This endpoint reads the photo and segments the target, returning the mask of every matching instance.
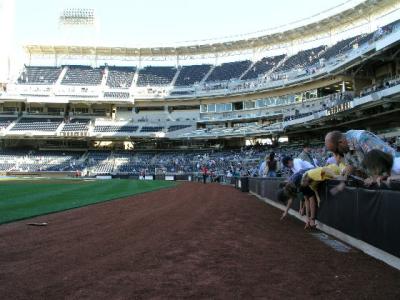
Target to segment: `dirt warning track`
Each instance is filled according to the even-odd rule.
[[[184,183],[175,188],[145,194],[0,226],[0,299],[136,299],[197,298],[239,299],[258,298],[333,298],[339,299],[354,298],[373,298],[400,299],[400,272],[354,249],[346,253],[336,251],[307,232],[298,221],[291,219],[279,222],[280,212],[253,197],[227,186],[211,184]],[[38,227],[25,225],[31,222],[47,222],[48,226]]]

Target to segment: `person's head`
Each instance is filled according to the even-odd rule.
[[[288,200],[287,195],[285,193],[284,189],[279,189],[277,193],[277,200],[282,203],[286,203]]]
[[[292,168],[293,166],[293,158],[289,156],[285,156],[284,158],[283,156],[282,163],[283,165],[288,168]]]
[[[309,142],[305,142],[303,145],[303,151],[307,153],[308,153],[312,150],[311,149]]]
[[[275,156],[275,152],[271,152],[269,155],[268,159],[271,161],[272,160],[274,160]]]
[[[325,140],[325,145],[327,149],[327,150],[331,151],[335,153],[339,153],[343,155],[349,151],[349,148],[345,136],[342,132],[338,131],[331,131],[326,135]]]
[[[380,150],[374,149],[365,154],[364,158],[362,162],[362,166],[370,176],[375,176],[390,175],[393,164],[393,156]]]
[[[294,183],[290,182],[289,182],[285,185],[284,189],[285,193],[286,194],[288,198],[295,198],[297,194],[297,189]]]
[[[297,190],[296,186],[292,183],[290,182],[283,183],[283,184],[279,186],[281,187],[279,191],[278,192],[278,201],[286,203],[289,199],[293,199],[295,198],[297,194]]]

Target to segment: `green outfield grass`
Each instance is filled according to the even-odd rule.
[[[41,215],[70,209],[129,196],[137,194],[175,186],[177,183],[165,181],[144,181],[119,179],[109,180],[91,180],[91,181],[76,179],[44,179],[20,180],[0,180],[0,224],[28,218]]]

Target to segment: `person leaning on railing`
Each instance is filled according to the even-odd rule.
[[[293,158],[289,156],[286,156],[282,158],[282,165],[291,170],[292,174],[293,174],[305,169],[310,169],[316,166],[313,165],[313,164],[308,161],[302,160],[302,159],[298,157],[293,159]]]
[[[342,179],[341,175],[342,171],[341,166],[335,164],[331,164],[324,167],[320,167],[309,170],[303,175],[301,182],[301,186],[305,187],[308,186],[314,191],[316,200],[319,208],[321,200],[318,191],[318,185],[322,182],[331,179]],[[310,203],[311,210],[315,209],[315,203]],[[315,214],[315,212],[310,212]]]
[[[391,181],[396,180],[400,180],[400,157],[394,157],[391,155],[380,150],[374,149],[367,153],[364,157],[362,164],[366,171],[369,176],[366,181],[366,185],[371,185],[375,183],[379,186],[385,184],[390,187]]]
[[[368,177],[365,169],[362,165],[362,162],[366,154],[372,150],[380,150],[390,155],[394,158],[400,156],[400,153],[396,152],[391,146],[374,134],[368,131],[362,130],[350,130],[344,133],[337,131],[333,131],[328,133],[325,138],[325,145],[327,150],[343,155],[346,166],[344,174],[347,176],[350,175],[356,175],[365,179]]]
[[[299,213],[303,215],[305,207],[306,219],[307,217],[305,229],[317,227],[315,222],[316,216],[317,204],[320,205],[320,198],[318,192],[318,185],[322,182],[331,179],[342,179],[341,173],[344,165],[339,162],[336,164],[332,164],[325,167],[320,167],[309,169],[304,169],[292,175],[287,182],[283,183],[279,192],[278,190],[278,200],[286,203],[286,207],[281,217],[281,220],[286,217],[294,199],[299,195],[301,196]]]
[[[311,213],[310,208],[310,201],[314,201],[315,193],[310,187],[300,185],[304,174],[309,170],[305,169],[294,174],[289,178],[287,182],[282,183],[278,192],[278,199],[280,202],[287,203],[284,212],[282,213],[281,220],[282,220],[286,217],[291,206],[295,198],[298,197],[300,198],[300,205],[299,214],[304,216],[304,207],[305,209],[305,213],[307,218],[306,222],[305,229],[315,227],[315,209],[313,214]]]

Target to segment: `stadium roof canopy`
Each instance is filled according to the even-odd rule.
[[[368,23],[371,16],[382,15],[399,5],[399,0],[367,0],[349,9],[340,12],[324,19],[310,23],[306,25],[292,29],[271,34],[256,37],[223,42],[204,44],[197,44],[174,47],[127,48],[123,47],[72,46],[42,45],[28,45],[24,47],[28,55],[94,56],[103,57],[110,57],[114,56],[125,57],[144,57],[193,56],[243,51],[260,48],[274,48],[274,46],[294,43],[294,41],[304,41],[313,37],[323,36],[330,33],[343,31],[362,21]]]

